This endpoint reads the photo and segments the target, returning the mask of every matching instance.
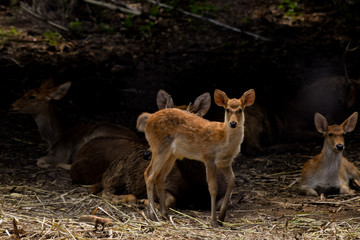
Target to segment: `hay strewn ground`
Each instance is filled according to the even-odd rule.
[[[324,200],[297,195],[296,191],[301,166],[309,156],[309,152],[278,154],[253,158],[240,157],[234,164],[237,180],[230,208],[224,225],[216,230],[210,228],[210,211],[172,210],[169,221],[153,222],[145,217],[146,208],[143,204],[129,205],[115,205],[94,195],[89,195],[85,186],[75,186],[71,184],[68,173],[62,169],[45,170],[35,167],[35,156],[42,152],[44,146],[35,147],[38,151],[27,151],[34,148],[36,139],[10,137],[10,141],[2,146],[2,156],[0,176],[1,181],[0,218],[0,235],[2,239],[151,239],[296,239],[355,239],[360,237],[360,197],[356,195],[342,196],[332,196]],[[100,225],[95,228],[94,224],[78,221],[82,215],[91,215],[111,219],[113,224],[104,228]],[[355,154],[357,138],[355,133],[350,141],[347,152],[351,160],[359,157]],[[13,119],[15,125],[17,116],[9,115],[7,119]],[[320,150],[312,145],[308,148],[316,152]],[[21,129],[18,130],[15,136],[21,134]]]

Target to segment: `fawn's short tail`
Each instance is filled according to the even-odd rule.
[[[136,126],[137,130],[143,132],[145,131],[145,127],[147,119],[148,119],[151,114],[144,112],[146,113],[142,113],[137,119],[137,123]]]

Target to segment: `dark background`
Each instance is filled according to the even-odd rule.
[[[56,1],[47,0],[36,6],[34,1],[10,1],[0,5],[1,21],[0,69],[2,86],[0,91],[2,115],[5,119],[11,104],[26,90],[39,86],[44,79],[51,78],[58,84],[68,81],[73,83],[70,92],[59,104],[66,116],[76,122],[108,121],[124,125],[134,130],[137,116],[143,111],[152,112],[156,110],[156,93],[161,88],[170,93],[178,105],[187,104],[205,91],[213,93],[216,88],[223,90],[231,97],[241,97],[244,91],[254,87],[256,94],[256,106],[251,107],[247,114],[252,115],[257,121],[247,122],[248,130],[262,128],[255,135],[262,148],[283,142],[292,143],[314,139],[314,135],[309,136],[305,131],[314,132],[313,114],[318,111],[328,118],[329,122],[341,122],[354,111],[358,109],[359,50],[346,52],[345,62],[349,77],[354,80],[350,84],[345,84],[344,60],[343,56],[347,45],[352,49],[359,45],[359,1],[216,1],[173,1],[173,6],[194,12],[269,39],[266,41],[220,27],[203,20],[196,19],[183,14],[176,10],[170,11],[145,2],[108,1],[113,4],[133,4],[144,11],[139,17],[78,1],[63,1],[63,5]],[[213,103],[206,119],[223,121],[223,111]],[[67,27],[70,31],[64,31],[51,25],[49,21]],[[34,10],[40,17],[36,18],[25,11],[23,7]],[[62,35],[54,38],[55,45],[48,36],[48,32]],[[24,117],[24,124],[31,124],[30,118]],[[336,75],[340,80],[332,80]]]

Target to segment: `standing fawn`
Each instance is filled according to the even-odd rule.
[[[95,138],[83,146],[74,157],[74,161],[71,167],[70,172],[72,182],[78,184],[94,184],[100,181],[102,175],[109,166],[111,162],[116,161],[119,159],[125,158],[135,145],[144,145],[145,139],[128,137],[129,136],[110,136]],[[195,100],[194,104],[178,106],[174,105],[172,97],[165,90],[159,90],[157,96],[156,101],[158,109],[173,108],[178,108],[191,110],[202,115],[206,114],[210,107],[211,101],[209,92],[201,95]],[[123,160],[124,164],[130,164],[131,161],[136,161],[129,158],[127,161]],[[146,149],[139,154],[143,156],[145,152],[150,153]],[[117,175],[116,171],[111,171],[110,175]],[[140,160],[144,160],[142,156]]]
[[[66,129],[63,128],[56,115],[53,100],[60,100],[65,96],[71,86],[71,82],[67,82],[55,87],[52,80],[47,80],[42,83],[40,87],[30,90],[12,104],[12,110],[20,113],[29,114],[33,116],[36,123],[42,139],[47,142],[48,148],[48,152],[47,156],[39,158],[37,162],[37,166],[44,168],[59,166],[69,169],[73,157],[76,153],[85,143],[94,138],[100,136],[119,135],[129,137],[138,137],[135,133],[128,128],[118,125],[107,123],[98,123],[86,125],[81,125]]]
[[[149,147],[145,139],[139,139],[119,137],[99,137],[91,140],[81,148],[75,157],[70,173],[73,183],[88,184],[96,183],[90,187],[90,191],[95,194],[101,193],[102,197],[107,199],[114,203],[134,202],[138,199],[146,198],[146,185],[144,179],[144,172],[149,164],[149,159],[144,159],[144,154]],[[177,162],[168,176],[165,185],[166,198],[165,202],[167,207],[187,208],[207,208],[203,201],[209,201],[210,197],[207,188],[205,168],[203,164],[197,161],[189,160],[177,161]],[[161,89],[157,96],[157,105],[159,109],[170,108],[178,108],[185,109],[194,113],[202,117],[208,110],[211,103],[210,94],[206,93],[201,95],[191,104],[187,106],[175,106],[170,95]],[[219,200],[225,193],[225,185],[220,177],[218,181],[219,187],[218,196]]]
[[[344,135],[349,132],[353,131],[357,123],[358,114],[356,111],[340,125],[328,125],[326,118],[317,112],[314,119],[317,131],[323,135],[325,139],[321,153],[306,162],[303,167],[301,175],[300,190],[303,194],[314,196],[318,196],[324,194],[332,194],[336,193],[345,194],[353,193],[349,186],[349,183],[359,186],[360,177],[360,173],[354,164],[348,161],[343,155],[343,151],[345,147],[344,142]]]
[[[219,220],[224,220],[235,181],[235,177],[232,168],[232,161],[239,154],[244,135],[244,126],[245,118],[244,111],[245,107],[252,105],[255,99],[255,93],[253,89],[246,91],[240,99],[229,99],[225,93],[217,89],[215,90],[214,99],[216,104],[225,108],[225,122],[212,122],[178,109],[164,109],[148,116],[145,126],[145,135],[152,152],[152,157],[149,165],[144,174],[147,190],[147,194],[149,202],[149,218],[156,220],[154,197],[154,185],[156,185],[157,192],[159,196],[160,210],[163,215],[167,218],[167,211],[165,203],[165,181],[176,160],[186,158],[201,161],[205,163],[208,188],[211,198],[211,224],[213,228],[218,226],[216,215],[216,197],[218,189],[217,178],[217,170],[224,174],[227,181],[227,187],[220,211]],[[139,115],[138,120],[144,116]]]

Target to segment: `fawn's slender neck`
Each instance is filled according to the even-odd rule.
[[[244,135],[244,123],[239,122],[237,127],[235,129],[230,127],[228,122],[225,121],[223,126],[225,135],[225,143],[236,148],[238,147],[238,151],[240,151],[240,147],[243,141]]]
[[[335,151],[332,146],[330,146],[325,143],[324,144],[323,148],[321,152],[322,159],[322,163],[321,163],[323,168],[326,168],[329,174],[334,173],[332,174],[337,174],[339,170],[341,161],[342,160],[343,152],[341,151]]]
[[[36,123],[41,136],[43,140],[47,142],[48,146],[48,149],[51,149],[56,140],[62,135],[62,130],[60,124],[57,119],[55,115],[54,110],[52,106],[49,106],[47,110],[45,111],[40,112],[42,113],[34,114],[33,116]]]

